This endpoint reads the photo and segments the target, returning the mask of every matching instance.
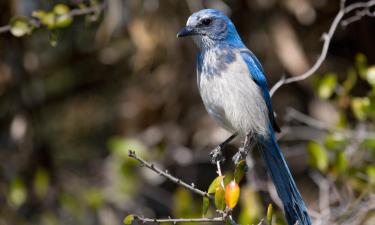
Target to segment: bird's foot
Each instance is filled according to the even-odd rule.
[[[235,165],[239,165],[238,164],[241,160],[245,160],[246,156],[247,156],[248,152],[246,148],[241,147],[240,149],[239,147],[239,151],[232,157],[232,161],[233,161]]]
[[[212,164],[216,164],[218,162],[223,162],[225,161],[225,157],[223,155],[222,148],[220,145],[218,146],[210,152],[210,159]]]

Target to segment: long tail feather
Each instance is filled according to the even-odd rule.
[[[266,139],[262,139],[261,142],[262,147],[260,148],[260,152],[266,164],[275,186],[279,197],[284,205],[284,209],[286,218],[289,225],[295,225],[298,220],[298,225],[310,225],[311,223],[306,207],[293,178],[282,154],[279,148],[273,133]]]

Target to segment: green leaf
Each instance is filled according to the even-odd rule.
[[[367,59],[365,55],[361,53],[357,54],[355,59],[356,65],[356,67],[361,77],[365,79],[366,78],[367,64]]]
[[[224,189],[220,184],[215,193],[215,205],[218,210],[224,210],[225,208],[225,191]]]
[[[223,181],[224,177],[225,176],[219,176],[217,177],[216,177],[210,185],[208,189],[208,193],[211,194],[215,193],[218,186],[220,186],[222,181]]]
[[[26,187],[23,181],[18,176],[11,181],[10,188],[9,199],[12,204],[13,205],[18,208],[20,206],[26,201],[27,196],[27,192]]]
[[[345,137],[345,136],[340,133],[329,133],[325,138],[324,145],[329,149],[342,149],[348,142],[348,141]]]
[[[374,184],[375,184],[375,166],[371,165],[367,167],[366,170],[367,175],[369,179],[369,183]]]
[[[369,67],[366,72],[366,77],[368,82],[373,86],[375,86],[375,65],[374,65],[370,67]]]
[[[15,16],[17,17],[13,17],[10,22],[10,31],[13,36],[17,37],[21,37],[23,36],[31,33],[31,27],[27,18],[25,17],[19,16]]]
[[[37,10],[32,12],[32,17],[38,18],[40,21],[47,13],[47,12],[43,10]]]
[[[326,75],[319,81],[318,90],[318,96],[323,99],[327,99],[331,97],[336,87],[337,83],[337,76],[334,74],[331,73]]]
[[[272,225],[273,209],[273,208],[272,204],[269,204],[267,210],[267,220],[269,225]]]
[[[37,196],[42,197],[47,193],[49,186],[49,176],[47,170],[46,170],[42,168],[38,168],[35,175],[34,182],[34,190]]]
[[[52,12],[47,12],[43,14],[41,14],[41,18],[40,19],[41,23],[45,26],[47,26],[47,28],[51,30],[55,28],[55,14]]]
[[[245,160],[241,160],[237,165],[235,169],[234,176],[236,182],[239,183],[242,179],[247,170],[246,160],[245,162]]]
[[[346,171],[348,167],[348,159],[347,161],[345,153],[344,151],[340,151],[336,154],[335,161],[335,168],[337,173],[342,173]]]
[[[133,214],[129,214],[131,215],[126,216],[123,221],[124,224],[127,225],[131,225],[133,222],[135,218]]]
[[[314,141],[312,141],[308,144],[309,160],[310,165],[318,169],[323,172],[327,170],[329,161],[328,160],[328,155],[326,149],[318,143]]]
[[[356,83],[357,79],[357,75],[356,71],[352,68],[350,68],[347,73],[347,77],[345,81],[344,81],[342,85],[344,90],[345,90],[346,93],[349,93],[352,88],[353,88]]]
[[[58,28],[63,28],[69,26],[73,21],[73,17],[69,14],[70,12],[70,8],[67,6],[63,4],[58,4],[54,6],[53,11],[54,12],[56,16],[55,27]]]
[[[209,198],[207,197],[203,197],[202,212],[202,218],[203,216],[204,218],[207,213],[209,206]]]
[[[370,108],[370,99],[367,97],[356,97],[351,100],[351,108],[353,113],[357,119],[362,121],[366,119],[367,117],[368,112]]]

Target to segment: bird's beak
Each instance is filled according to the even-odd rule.
[[[188,26],[184,27],[177,33],[176,37],[184,37],[196,34],[195,30],[191,27]]]

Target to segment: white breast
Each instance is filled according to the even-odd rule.
[[[268,110],[259,87],[250,77],[248,68],[239,53],[236,53],[236,60],[227,66],[226,69],[219,74],[215,75],[206,75],[203,70],[202,73],[198,78],[198,84],[201,96],[205,106],[210,115],[224,128],[232,132],[238,132],[243,135],[245,135],[250,132],[265,136],[267,133],[269,121],[268,114]],[[204,59],[213,61],[216,59],[208,57]]]

